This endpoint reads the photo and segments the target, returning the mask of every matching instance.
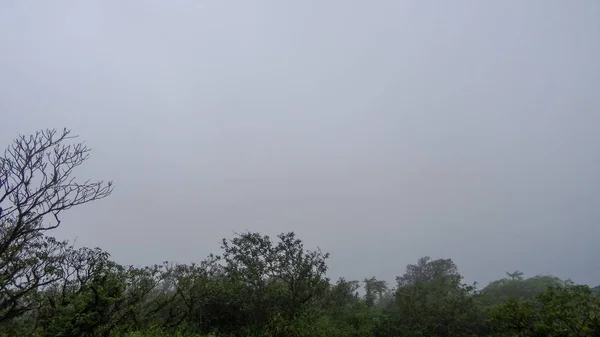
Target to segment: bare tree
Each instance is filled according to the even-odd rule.
[[[70,130],[64,129],[60,132],[49,128],[28,136],[19,135],[0,158],[0,322],[19,316],[32,308],[33,304],[30,297],[41,287],[52,283],[59,279],[61,268],[57,265],[61,259],[61,253],[66,247],[66,243],[57,241],[45,235],[46,231],[56,228],[60,225],[60,213],[75,206],[106,197],[112,192],[112,182],[77,182],[73,174],[74,170],[89,158],[90,149],[82,143],[69,143],[77,136],[72,136]]]

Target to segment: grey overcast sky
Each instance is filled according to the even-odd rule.
[[[527,275],[552,274],[595,285],[600,279],[600,0],[427,1],[181,1],[39,1],[5,0],[0,5],[0,142],[5,148],[18,133],[27,134],[41,128],[70,128],[92,147],[92,157],[79,172],[79,178],[112,179],[117,187],[110,198],[69,211],[56,235],[108,250],[117,261],[129,264],[150,264],[170,260],[192,262],[219,251],[220,239],[246,229],[267,234],[295,231],[310,249],[318,246],[332,253],[329,276],[356,279],[375,276],[391,282],[422,255],[453,258],[468,281],[488,282],[504,276],[506,270],[520,269]]]

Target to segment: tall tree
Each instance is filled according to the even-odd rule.
[[[443,259],[431,260],[430,257],[426,256],[418,260],[417,264],[410,264],[406,267],[406,271],[403,276],[397,277],[398,287],[403,287],[421,283],[428,283],[445,278],[455,279],[456,278],[461,278],[457,267],[451,259]]]
[[[367,305],[372,306],[378,301],[382,299],[383,294],[388,290],[387,282],[382,280],[378,280],[374,277],[369,278],[365,278],[364,282],[365,284],[365,293],[366,291],[365,300]]]
[[[329,279],[325,276],[327,267],[325,262],[329,255],[318,250],[310,251],[305,249],[301,240],[297,239],[294,232],[278,234],[278,243],[272,242],[269,236],[264,236],[258,233],[243,233],[230,240],[224,239],[222,246],[225,263],[225,272],[229,277],[242,283],[248,290],[249,297],[252,302],[253,324],[261,324],[270,317],[270,311],[276,308],[287,318],[291,318],[307,309],[311,303],[317,302],[318,297],[326,293],[329,287]]]
[[[352,280],[348,281],[343,278],[340,278],[335,285],[331,286],[329,295],[329,299],[335,306],[340,307],[350,303],[354,302],[359,299],[357,290],[360,288],[360,282],[356,280]]]
[[[74,176],[74,171],[89,158],[90,149],[82,143],[69,143],[75,138],[66,128],[61,132],[52,129],[37,132],[29,136],[19,135],[0,158],[0,322],[19,316],[32,308],[32,302],[25,298],[39,287],[53,283],[61,277],[58,265],[67,244],[46,237],[45,232],[60,226],[60,214],[64,211],[76,206],[106,197],[112,192],[112,183],[83,181],[79,183]]]
[[[428,257],[420,258],[416,265],[408,265],[405,273],[402,277],[397,277],[398,285],[395,296],[396,307],[394,309],[396,316],[398,329],[396,335],[433,336],[473,336],[478,334],[478,314],[473,301],[475,290],[475,286],[463,284],[457,267],[451,259],[444,259],[432,260]]]

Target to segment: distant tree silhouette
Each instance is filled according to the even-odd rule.
[[[522,280],[524,273],[517,270],[515,270],[515,271],[511,273],[509,272],[505,272],[508,277],[512,280]]]

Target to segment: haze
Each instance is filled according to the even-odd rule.
[[[404,1],[12,1],[0,3],[0,144],[5,148],[18,133],[28,134],[42,128],[70,128],[92,148],[92,157],[79,172],[79,178],[113,180],[116,187],[112,197],[67,212],[57,235],[82,245],[103,247],[120,263],[142,265],[171,260],[188,263],[219,252],[220,239],[248,229],[271,235],[294,230],[310,249],[318,246],[331,253],[329,276],[359,279],[374,276],[391,282],[421,256],[452,258],[468,280],[484,284],[518,268],[527,276],[550,274],[594,285],[600,284],[599,246],[600,188],[600,1],[466,1],[444,2]]]

